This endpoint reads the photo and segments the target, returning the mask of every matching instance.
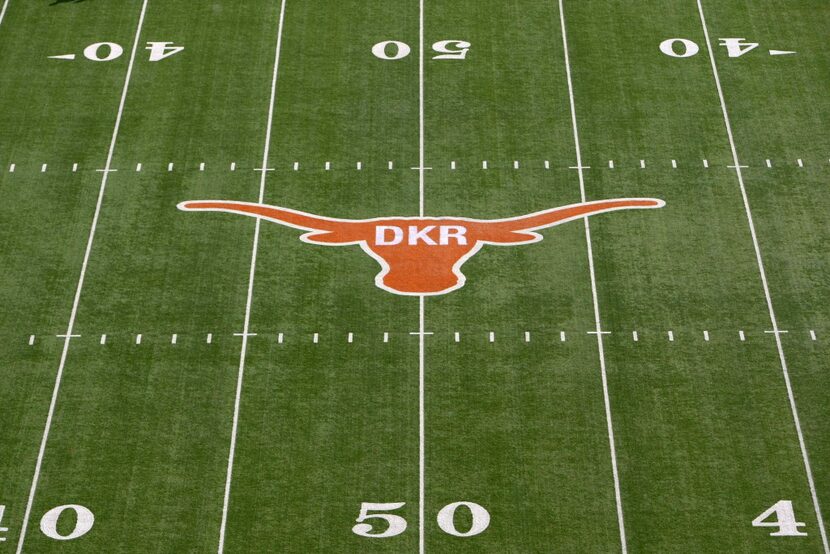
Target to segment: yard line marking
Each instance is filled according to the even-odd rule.
[[[213,334],[212,333],[208,333],[206,337],[206,343],[208,344],[212,344],[213,336]]]
[[[708,329],[703,332],[704,339],[707,343],[708,342],[710,341],[710,337]]]
[[[141,172],[142,170],[142,163],[137,163],[136,168],[136,172]]]
[[[709,163],[707,159],[705,159],[704,158],[703,163],[704,168],[709,168]]]
[[[248,343],[248,339],[258,247],[260,233],[261,219],[257,217],[255,224],[247,291],[243,329],[244,334],[242,338],[234,403],[231,437],[229,448],[218,548],[218,554],[224,553],[224,547],[236,445],[241,403],[241,396]],[[270,151],[272,129],[274,117],[285,10],[286,0],[281,0],[270,95],[262,162],[262,168],[267,168]],[[263,170],[260,175],[260,182],[258,200],[260,204],[264,202],[265,188],[268,172]],[[295,163],[295,171],[299,164]],[[315,343],[317,337],[315,332]]]
[[[237,164],[235,163],[237,162],[232,162],[230,166],[230,171],[236,171]]]
[[[668,339],[670,342],[674,342],[675,339],[674,334],[672,330],[667,331]]]
[[[609,160],[608,165],[609,169],[613,169],[615,168],[615,164],[614,160]]]
[[[388,343],[389,341],[389,334],[388,332],[384,332],[383,335],[383,341],[384,343]]]
[[[135,344],[137,345],[141,345],[142,341],[142,334],[138,334],[136,335]]]
[[[595,272],[589,218],[585,217],[584,221],[585,235],[591,284],[592,300],[594,312],[595,328],[602,381],[603,395],[610,452],[617,514],[622,554],[627,554],[627,545],[621,496],[613,425],[604,350],[603,338]],[[578,171],[580,194],[582,202],[586,202],[587,198],[577,120],[573,82],[572,78],[563,1],[558,0],[559,12],[569,97],[570,108]]]
[[[100,345],[104,345],[106,344],[107,336],[106,334],[102,334],[100,338]]]
[[[775,338],[778,354],[794,424],[802,456],[803,463],[812,499],[825,554],[830,554],[830,545],[828,541],[806,445],[803,435],[795,399],[780,334],[776,333]],[[736,173],[750,231],[761,281],[772,327],[775,332],[779,330],[777,318],[774,309],[762,256],[742,172],[738,166]],[[740,164],[729,115],[710,38],[701,0],[696,0],[701,23],[706,42],[713,75],[720,102],[724,123],[727,133],[733,161],[736,166]]]
[[[174,163],[172,162],[170,162],[167,168],[168,172],[172,172],[174,167]]]
[[[4,4],[3,5],[1,10],[0,8],[0,25],[1,25],[4,19],[10,0],[5,0]]]
[[[768,168],[772,168],[772,163],[770,159],[766,159],[765,161],[766,165]]]
[[[797,158],[797,163],[800,168],[803,168],[804,166],[803,160],[800,157],[798,160]]]
[[[67,326],[66,335],[56,375],[55,382],[35,466],[34,473],[22,523],[16,553],[22,553],[29,521],[40,476],[41,469],[59,393],[78,308],[87,268],[91,253],[109,174],[105,172],[102,177],[94,213],[84,254],[80,273]],[[145,17],[148,0],[143,0],[131,53],[120,98],[116,119],[107,155],[106,168],[111,167],[132,74]]]
[[[565,342],[566,340],[566,335],[565,331],[560,331],[560,342]]]
[[[578,170],[581,174],[583,170],[587,170],[592,168],[589,166],[582,166],[581,161],[577,166],[572,166],[567,169]]]
[[[814,330],[810,330],[810,336],[812,341],[816,341],[818,339]]]
[[[634,342],[638,342],[639,340],[639,336],[637,331],[633,331],[632,333],[632,337]]]
[[[45,173],[47,170],[47,168],[48,164],[44,163],[43,163],[41,167],[41,173]]]
[[[744,342],[746,339],[745,333],[743,330],[739,330],[739,337],[740,341]]]
[[[28,342],[28,343],[30,346],[34,345],[36,336],[34,335],[30,335]]]
[[[419,299],[419,464],[419,495],[418,516],[419,554],[425,554],[425,333],[425,296],[421,295]],[[425,36],[425,0],[419,0],[419,115],[419,216],[424,218],[425,212],[425,54],[424,50]]]

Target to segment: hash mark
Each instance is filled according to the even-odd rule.
[[[331,163],[330,161],[326,161],[324,166],[326,171],[330,171],[331,169]]]
[[[299,162],[294,161],[293,168],[294,171],[298,171],[299,169]]]
[[[817,339],[817,338],[816,334],[814,330],[810,330],[810,336],[812,341],[816,341]]]
[[[232,162],[230,166],[230,171],[236,171],[237,164],[235,163],[237,162]]]
[[[172,172],[174,167],[174,163],[172,162],[170,162],[167,168],[168,172]]]
[[[393,161],[389,161],[388,164],[388,169],[393,171],[394,167]]]
[[[704,339],[707,343],[708,342],[710,341],[710,337],[708,329],[703,332]]]
[[[172,345],[176,345],[177,343],[178,335],[176,334],[172,334],[171,339],[171,343]]]
[[[561,331],[560,334],[560,340],[561,342],[565,342],[566,340],[566,333],[563,331]]]
[[[677,169],[678,165],[676,160],[674,159],[672,159],[672,167],[673,169]]]
[[[102,334],[99,341],[100,345],[104,345],[106,344],[107,336],[106,334]]]
[[[140,345],[142,341],[142,336],[143,335],[140,334],[136,335],[135,343],[136,345]]]
[[[9,171],[10,173],[14,173],[16,168],[16,164],[12,163],[9,167]]]
[[[545,165],[545,169],[548,170],[550,169],[550,162],[549,160],[545,160],[544,165]]]
[[[674,335],[673,331],[669,330],[667,334],[668,334],[668,339],[670,342],[674,342]]]
[[[495,333],[491,331],[490,333],[489,331],[489,342],[491,343],[495,342]]]
[[[772,161],[770,159],[766,159],[765,161],[767,169],[768,168],[772,168]]]
[[[347,341],[349,343],[353,343],[354,336],[352,332],[350,332],[349,334],[348,332]]]
[[[708,169],[709,167],[709,161],[706,159],[704,159],[703,162],[703,166]]]
[[[482,169],[486,170],[487,168],[488,170],[488,161],[482,161]]]
[[[30,335],[28,342],[28,343],[30,346],[34,345],[35,341],[35,335]]]
[[[609,160],[608,165],[609,169],[613,169],[615,168],[615,164],[614,160]]]
[[[205,170],[205,162],[201,162],[199,168],[199,170],[200,172]]]
[[[48,164],[44,163],[41,168],[41,173],[45,173],[47,170],[47,165]]]
[[[278,344],[283,344],[284,342],[284,334],[282,333],[278,333],[277,338]]]
[[[514,169],[519,169],[520,167],[519,161],[517,160],[515,160],[513,165]]]
[[[141,172],[142,170],[142,163],[137,163],[135,171],[137,172]]]
[[[358,161],[356,166],[357,170],[362,170],[363,165],[361,161]]]
[[[461,338],[460,335],[460,333],[456,331],[454,334],[454,341],[457,343],[459,343]]]
[[[319,342],[319,335],[318,333],[314,333],[313,336],[313,343],[316,344]]]
[[[639,340],[638,332],[636,330],[632,332],[632,337],[634,342],[638,342]]]
[[[646,168],[646,164],[645,160],[640,160],[640,167],[641,169],[645,169]]]
[[[530,332],[526,331],[524,334],[525,340],[525,342],[529,343],[531,340],[531,336]]]
[[[746,339],[745,333],[743,330],[739,330],[739,337],[742,342],[744,342]]]
[[[797,158],[797,163],[800,168],[803,168],[804,166],[803,160],[800,157],[798,160]]]
[[[206,343],[208,344],[212,344],[213,336],[213,334],[212,333],[208,333],[206,337]]]
[[[78,168],[78,163],[73,163],[72,170],[73,173],[77,172]]]

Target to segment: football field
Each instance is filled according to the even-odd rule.
[[[830,2],[814,0],[0,0],[0,554],[9,553],[806,553],[830,554],[830,193]]]

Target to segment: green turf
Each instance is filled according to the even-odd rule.
[[[793,420],[749,226],[695,0],[565,1],[568,47],[587,198],[658,197],[668,204],[661,210],[614,213],[591,218],[592,246],[610,401],[628,552],[825,552]],[[191,2],[148,0],[141,36],[98,223],[56,405],[25,540],[24,552],[217,552],[227,469],[254,232],[253,220],[225,214],[180,212],[175,204],[192,199],[257,200],[281,8],[277,0]],[[465,288],[424,302],[424,552],[621,552],[605,407],[584,225],[579,221],[544,231],[544,242],[518,247],[487,246],[464,266]],[[419,552],[419,300],[384,292],[373,284],[379,265],[356,246],[337,248],[302,243],[297,230],[263,222],[259,241],[239,419],[224,552]],[[0,340],[0,507],[4,505],[0,554],[17,547],[61,352],[102,177],[143,0],[65,2],[10,0],[0,27]],[[733,131],[776,314],[821,507],[830,512],[827,350],[830,285],[827,173],[830,169],[830,55],[825,46],[830,6],[817,0],[705,1],[704,6]],[[580,201],[580,188],[558,1],[424,1],[424,202],[426,215],[501,219]],[[286,1],[264,202],[342,219],[419,214],[419,3]],[[406,532],[389,539],[361,538],[351,531],[363,502],[405,502]],[[83,538],[57,542],[40,531],[39,520],[51,507],[82,504],[95,514],[95,525]],[[439,509],[458,500],[479,503],[492,517],[486,532],[467,538],[449,536],[435,522]],[[773,537],[750,522],[778,500],[791,500],[807,537]],[[432,60],[431,44],[449,38],[473,43],[464,61]],[[126,53],[114,62],[91,63],[79,54],[91,42],[122,43]],[[657,45],[673,36],[694,40],[702,51],[686,60],[664,56]],[[383,40],[404,41],[413,51],[400,61],[377,60],[370,47]],[[187,49],[162,62],[147,62],[146,41],[171,41]],[[745,37],[762,45],[741,58],[728,58],[720,37]],[[798,50],[795,56],[769,57],[769,49]],[[80,55],[74,62],[46,58],[66,52]],[[68,534],[75,522],[66,516],[58,528]],[[459,531],[471,523],[460,509]]]

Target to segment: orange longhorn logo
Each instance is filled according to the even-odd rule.
[[[460,267],[485,245],[519,245],[535,243],[543,238],[537,231],[596,214],[620,210],[658,208],[665,204],[661,199],[631,198],[579,203],[507,219],[481,220],[458,217],[392,217],[357,220],[335,219],[269,205],[228,201],[190,201],[179,204],[179,209],[186,211],[216,211],[247,215],[306,231],[300,238],[307,243],[331,246],[358,245],[381,265],[382,270],[375,278],[376,286],[389,292],[402,295],[441,295],[463,287],[466,279]]]

